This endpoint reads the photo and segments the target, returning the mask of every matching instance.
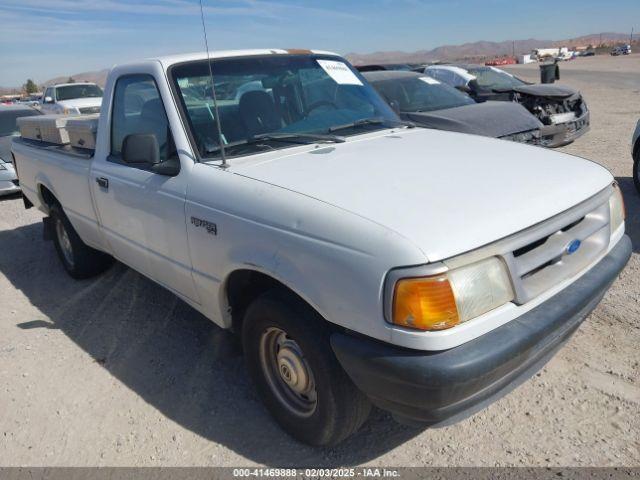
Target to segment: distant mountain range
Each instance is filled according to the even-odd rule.
[[[95,83],[102,87],[104,87],[109,70],[110,69],[102,69],[104,70],[86,72],[70,75],[72,76],[62,76],[51,79],[43,83],[44,86],[62,83],[67,83],[70,77],[77,82],[88,82]]]
[[[533,49],[540,48],[560,47],[564,46],[571,47],[605,44],[612,44],[629,40],[629,35],[625,34],[608,32],[600,34],[593,34],[565,40],[543,40],[533,39],[497,42],[481,41],[459,45],[450,45],[442,46],[429,50],[421,50],[412,52],[398,51],[382,51],[364,54],[356,53],[349,53],[345,56],[355,65],[383,63],[424,63],[438,61],[448,61],[491,58],[501,56],[516,54],[516,55],[530,53]]]
[[[593,34],[565,40],[542,40],[532,39],[500,42],[480,41],[458,45],[450,45],[442,46],[429,50],[420,50],[412,52],[398,51],[382,51],[362,54],[358,53],[350,53],[345,56],[355,65],[385,63],[424,63],[436,61],[478,60],[513,54],[515,49],[515,55],[529,53],[536,48],[589,46],[587,45],[612,44],[628,41],[630,35],[619,33],[603,33]],[[93,82],[103,87],[108,73],[108,68],[103,70],[79,73],[70,75],[75,81]],[[57,83],[65,83],[70,76],[60,76],[46,81],[41,84],[46,86]],[[18,92],[21,87],[0,88],[0,94]]]
[[[41,83],[40,86],[46,86],[61,83],[67,83],[70,77],[77,82],[90,82],[95,83],[102,87],[104,87],[109,69],[104,69],[102,70],[79,73],[68,76],[62,76],[54,78]],[[21,87],[0,87],[0,95],[20,94]]]

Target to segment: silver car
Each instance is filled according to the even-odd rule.
[[[40,112],[32,107],[21,105],[0,106],[0,196],[8,195],[16,193],[20,191],[17,176],[11,158],[11,144],[13,136],[18,135],[18,129],[16,120],[20,117],[31,116],[40,114]]]

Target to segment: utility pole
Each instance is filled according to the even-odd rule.
[[[633,41],[633,37],[634,29],[632,26],[630,37],[630,41],[629,44],[631,45]]]

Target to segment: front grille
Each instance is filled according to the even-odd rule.
[[[589,201],[542,224],[529,231],[516,236],[509,241],[510,250],[500,255],[508,266],[515,294],[515,303],[523,304],[563,281],[575,275],[596,260],[607,248],[610,238],[609,198],[610,188]],[[568,246],[576,241],[580,241],[579,248],[573,252],[568,251]]]
[[[79,110],[81,114],[93,114],[100,113],[100,107],[83,107],[85,108],[80,108]]]

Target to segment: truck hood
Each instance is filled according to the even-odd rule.
[[[102,98],[96,97],[90,98],[80,98],[61,101],[57,102],[58,105],[69,108],[69,107],[74,108],[99,107],[101,106],[102,102]]]
[[[576,157],[535,147],[483,137],[426,129],[406,129],[350,138],[344,143],[289,152],[285,150],[231,162],[231,172],[304,194],[375,222],[396,232],[415,244],[431,262],[454,256],[490,243],[543,221],[580,203],[608,186],[613,180],[611,174],[598,164]]]
[[[511,102],[488,101],[483,103],[468,105],[436,111],[424,112],[403,112],[402,117],[424,127],[494,137],[500,137],[533,130],[538,130],[544,125],[521,105]]]

